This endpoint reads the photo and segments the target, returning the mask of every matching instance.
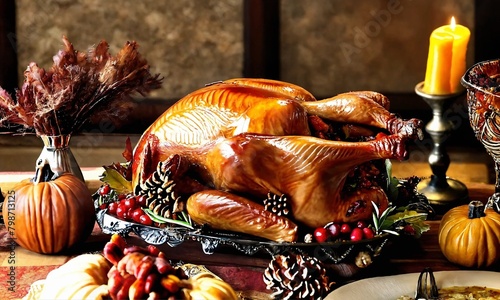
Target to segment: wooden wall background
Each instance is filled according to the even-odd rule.
[[[329,55],[324,53],[325,49],[318,49],[316,69],[303,65],[308,62],[296,61],[297,53],[303,50],[311,56],[315,56],[314,47],[320,47],[325,39],[332,39],[332,36],[322,36],[326,31],[339,30],[347,34],[358,26],[368,23],[373,17],[364,13],[366,19],[355,21],[358,6],[373,5],[383,10],[388,5],[396,3],[408,9],[401,14],[407,17],[416,18],[429,23],[424,28],[430,29],[444,21],[433,15],[413,17],[414,13],[420,13],[436,9],[442,9],[447,12],[457,10],[461,17],[473,31],[470,47],[470,63],[500,57],[500,21],[495,14],[500,8],[500,1],[490,0],[465,0],[444,2],[400,0],[351,2],[314,0],[315,1],[245,0],[229,0],[224,2],[225,6],[216,1],[207,1],[204,7],[190,7],[194,11],[213,11],[219,9],[227,9],[222,16],[228,18],[233,27],[231,32],[237,37],[223,41],[232,52],[229,60],[224,57],[213,57],[218,61],[230,60],[223,67],[220,63],[215,65],[223,68],[234,67],[231,72],[221,74],[214,71],[211,76],[228,76],[259,77],[286,80],[299,84],[310,89],[317,97],[328,97],[339,91],[339,87],[325,88],[325,84],[318,86],[311,82],[311,78],[322,78],[312,72],[325,72],[326,80],[330,71],[321,59],[327,59]],[[69,2],[64,0],[39,1],[23,0],[1,0],[0,5],[0,86],[12,92],[18,87],[22,79],[22,71],[26,64],[26,58],[35,51],[41,50],[39,45],[55,44],[48,51],[53,54],[60,46],[60,41],[52,42],[54,33],[44,27],[38,31],[35,27],[26,25],[31,19],[23,17],[30,5],[47,5],[45,13],[49,14],[52,7],[67,8],[69,12],[78,11],[78,5],[95,2],[82,0]],[[175,87],[176,92],[170,96],[161,95],[141,100],[141,105],[129,119],[129,124],[116,132],[140,133],[165,109],[194,86],[198,86],[211,81],[201,76],[190,86],[183,78]],[[407,85],[402,89],[389,89],[377,90],[390,96],[393,110],[403,116],[419,117],[425,121],[430,120],[430,108],[411,91],[412,86]],[[340,29],[335,23],[322,32],[319,24],[307,16],[322,16],[326,19],[344,18],[337,24],[343,24],[351,19],[352,23]],[[465,121],[456,129],[462,132],[454,143],[462,144],[462,140],[472,141],[466,145],[477,145]],[[425,60],[427,52],[425,40],[429,36],[427,32],[421,34],[418,47],[423,48],[415,58],[420,61]],[[178,67],[183,67],[186,72],[204,72],[203,67],[190,66],[191,60],[184,57]],[[74,14],[75,24],[68,24],[68,31],[74,35],[78,32],[80,23],[85,21],[91,24],[93,20],[83,20]],[[19,45],[19,37],[31,34],[32,41],[38,43],[27,51],[25,45]],[[289,37],[295,32],[306,35],[307,44],[295,48],[294,40],[302,37]],[[425,67],[425,61],[411,64],[420,66],[418,70],[413,70],[413,78],[410,83],[417,80]],[[204,22],[212,21],[220,26],[214,28],[220,31],[224,21],[217,18],[221,15],[208,16]],[[349,87],[374,87],[361,77]],[[124,0],[129,6],[123,6],[125,16],[131,17],[133,5]],[[125,22],[134,23],[125,19],[119,22],[115,19],[120,13],[114,12],[113,24],[120,27]],[[180,13],[160,11],[157,15],[172,18]],[[53,20],[48,19],[48,23],[61,24],[60,16],[54,16]],[[394,20],[393,27],[398,27],[403,20]],[[176,58],[174,53],[169,53],[165,60]],[[402,32],[410,33],[411,29],[401,27]],[[382,73],[380,81],[386,80],[387,73]],[[157,48],[167,47],[155,41]],[[178,73],[173,72],[167,76],[176,77]],[[182,3],[178,1],[178,9],[182,10]],[[88,34],[82,36],[82,40],[89,39]],[[142,51],[146,53],[150,49],[142,47]],[[157,1],[144,1],[145,5]],[[328,15],[330,9],[337,13]],[[383,38],[395,38],[388,34]],[[308,7],[312,1],[315,8]],[[241,18],[241,27],[236,19]],[[34,32],[26,32],[26,27]],[[348,70],[349,66],[338,71]],[[318,43],[311,46],[311,41]],[[373,44],[380,47],[379,42]],[[337,9],[342,4],[342,10]],[[193,71],[190,67],[199,69]],[[241,58],[237,57],[241,51]],[[108,32],[103,29],[103,34]]]

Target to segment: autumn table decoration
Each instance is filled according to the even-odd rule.
[[[47,158],[56,176],[64,172],[71,172],[82,179],[84,179],[69,148],[69,138],[90,121],[104,119],[115,121],[127,114],[131,104],[128,100],[133,93],[145,95],[151,90],[159,87],[161,83],[160,75],[151,76],[147,62],[138,52],[138,43],[128,41],[115,57],[109,53],[109,44],[104,40],[86,53],[77,51],[66,37],[63,37],[64,49],[59,51],[53,58],[53,64],[50,70],[45,70],[32,61],[24,72],[24,83],[20,89],[16,91],[15,98],[0,88],[0,127],[13,128],[22,133],[33,131],[43,140],[44,146],[40,159]]]
[[[90,235],[95,219],[92,197],[86,186],[80,169],[69,147],[70,138],[92,120],[104,120],[117,121],[131,110],[131,96],[135,93],[144,95],[161,85],[161,77],[150,74],[148,62],[138,53],[138,43],[129,41],[114,57],[109,52],[109,44],[103,40],[85,53],[76,50],[67,38],[63,37],[64,48],[53,57],[53,65],[48,71],[31,62],[24,73],[24,83],[13,97],[0,87],[0,128],[6,129],[6,133],[34,133],[43,140],[44,147],[36,163],[36,178],[21,183],[15,188],[16,238],[20,245],[30,250],[42,253],[55,253],[66,250]],[[7,208],[2,213],[7,214]]]
[[[500,59],[494,59],[477,63],[470,68],[463,76],[461,82],[463,86],[467,88],[467,104],[470,124],[478,141],[482,143],[487,153],[492,157],[494,164],[496,176],[494,193],[489,197],[487,206],[495,207],[498,212],[500,209],[500,119]]]
[[[331,284],[326,274],[326,270],[321,261],[314,257],[303,256],[299,254],[295,255],[293,254],[289,256],[280,255],[275,256],[269,264],[264,273],[263,278],[265,284],[268,289],[273,291],[272,296],[281,299],[322,299],[330,289]]]
[[[443,253],[448,260],[459,265],[471,268],[486,268],[495,265],[500,259],[499,251],[500,247],[500,214],[491,207],[485,205],[479,201],[472,201],[467,205],[462,205],[451,209],[443,216],[439,230],[439,244]]]
[[[95,222],[94,209],[90,192],[84,182],[71,173],[64,173],[53,180],[53,174],[47,161],[43,161],[37,168],[34,180],[27,179],[18,184],[15,188],[15,205],[7,208],[8,202],[4,202],[3,213],[4,220],[9,220],[9,216],[14,215],[15,219],[13,223],[14,230],[12,232],[17,243],[24,248],[39,253],[51,254],[60,252],[68,249],[77,243],[86,239],[91,233]]]
[[[170,107],[145,131],[134,148],[129,143],[123,153],[126,163],[107,166],[101,179],[104,184],[94,195],[97,221],[104,233],[136,236],[150,244],[173,247],[192,242],[199,243],[204,254],[211,255],[225,246],[246,255],[261,253],[274,257],[264,281],[277,297],[293,299],[299,297],[316,298],[329,290],[326,267],[341,278],[350,278],[361,269],[369,267],[393,237],[401,234],[418,237],[430,227],[424,222],[428,214],[434,213],[424,196],[415,191],[420,178],[397,179],[392,176],[391,159],[403,160],[409,156],[408,144],[421,138],[423,123],[417,119],[401,119],[389,111],[389,99],[380,93],[369,91],[348,92],[319,101],[309,92],[296,84],[267,79],[235,78],[209,84],[188,94]]]

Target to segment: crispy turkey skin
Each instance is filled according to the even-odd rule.
[[[158,163],[178,155],[189,167],[201,187],[193,188],[187,202],[187,209],[194,221],[214,227],[247,233],[278,241],[295,241],[298,224],[314,228],[330,222],[349,222],[370,218],[373,210],[371,202],[376,203],[382,211],[388,206],[388,199],[383,189],[377,186],[347,192],[343,189],[347,177],[355,167],[372,160],[389,159],[404,159],[408,154],[406,147],[407,142],[419,138],[422,133],[422,121],[415,119],[403,120],[389,112],[389,100],[382,94],[366,91],[344,93],[324,100],[317,100],[306,90],[290,83],[263,79],[249,79],[241,78],[215,83],[195,91],[178,101],[160,116],[144,133],[134,150],[132,164],[132,181],[133,187],[148,178],[155,169]],[[356,142],[330,140],[318,132],[319,125],[311,125],[315,117],[318,124],[333,122],[368,128],[376,128],[383,132]],[[291,217],[278,216],[265,212],[262,202],[269,193],[286,196],[291,209]]]

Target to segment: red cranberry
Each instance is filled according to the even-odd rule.
[[[327,228],[327,229],[329,233],[332,238],[336,238],[340,236],[341,232],[341,227],[340,225],[336,223],[331,223]]]
[[[137,201],[137,205],[140,207],[147,207],[147,205],[146,201],[147,197],[145,195],[141,195],[136,197]]]
[[[131,218],[134,222],[139,223],[140,223],[140,217],[144,214],[145,214],[143,210],[140,208],[136,208],[132,210],[131,214]]]
[[[139,224],[140,223],[144,225],[151,226],[153,222],[152,221],[150,217],[146,214],[144,214],[140,216]]]
[[[320,228],[316,228],[314,232],[314,236],[317,242],[321,243],[326,242],[326,241],[328,238],[328,231],[323,227],[318,227]]]
[[[405,234],[411,235],[415,235],[416,233],[415,229],[412,225],[408,224],[404,226],[403,230]]]
[[[341,226],[341,230],[340,228],[341,233],[346,234],[350,233],[352,231],[351,226],[347,223],[343,223]]]
[[[131,196],[133,197],[129,197],[124,200],[123,199],[124,204],[127,209],[132,209],[136,208],[136,201],[135,197]]]
[[[359,220],[356,225],[356,227],[360,228],[362,229],[367,227],[368,226],[367,222],[363,220]]]
[[[98,192],[101,196],[107,195],[111,190],[111,189],[109,185],[105,185],[101,186],[101,187]]]
[[[117,208],[119,204],[118,202],[113,202],[108,205],[108,210],[109,214],[116,215],[117,211]]]
[[[366,227],[362,229],[363,231],[363,235],[365,239],[372,239],[374,236],[374,232],[371,227]]]
[[[124,204],[120,203],[121,204],[118,204],[116,211],[116,215],[118,218],[125,219],[126,217],[127,209]]]
[[[350,237],[351,241],[359,241],[363,239],[363,230],[360,228],[355,227],[351,232]]]

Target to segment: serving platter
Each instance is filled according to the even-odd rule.
[[[301,242],[275,242],[254,237],[230,232],[210,230],[203,227],[191,229],[180,226],[170,226],[162,228],[144,225],[120,219],[107,213],[107,209],[97,210],[96,214],[98,223],[104,233],[109,234],[119,234],[123,236],[136,235],[150,245],[167,245],[171,247],[177,247],[187,241],[194,241],[199,243],[201,248],[205,254],[209,255],[225,248],[231,248],[245,255],[266,254],[270,256],[289,253],[304,254],[316,257],[325,263],[334,264],[346,262],[362,251],[369,253],[374,256],[378,256],[393,236],[387,233],[378,235],[373,238],[359,241],[336,241],[320,243],[314,242],[309,243]]]
[[[144,243],[158,246],[163,252],[172,252],[170,248],[196,249],[198,245],[205,257],[206,262],[211,260],[210,255],[215,254],[214,261],[218,254],[229,253],[256,258],[273,259],[278,255],[297,255],[313,257],[320,261],[323,266],[331,271],[337,276],[348,278],[355,276],[358,272],[371,266],[398,236],[404,226],[399,226],[399,233],[392,230],[380,231],[372,237],[355,241],[347,239],[339,239],[316,242],[313,238],[306,242],[307,232],[301,232],[299,240],[292,242],[277,242],[251,235],[234,232],[218,230],[209,227],[188,222],[170,222],[162,224],[146,225],[121,218],[109,212],[105,204],[108,198],[99,195],[99,191],[94,194],[94,202],[97,222],[105,234],[119,234],[125,237],[131,237],[134,242]],[[428,215],[433,213],[426,197],[416,192],[414,186],[416,181],[398,179],[398,186],[401,190],[401,198],[397,199],[402,206],[416,214],[410,214],[398,212],[403,223],[412,218],[422,219],[422,215]],[[187,213],[182,218],[186,220],[190,219]],[[390,215],[389,208],[386,212]]]

